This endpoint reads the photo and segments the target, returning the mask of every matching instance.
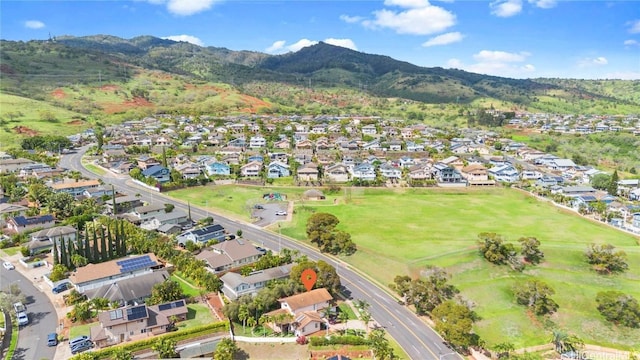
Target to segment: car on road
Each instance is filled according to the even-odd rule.
[[[52,288],[52,292],[55,294],[58,294],[67,290],[70,288],[70,283],[66,282],[59,284]]]
[[[29,324],[29,320],[28,316],[26,312],[21,312],[17,314],[17,317],[19,326],[24,326]]]
[[[57,346],[58,343],[57,334],[56,332],[48,334],[47,339],[47,346]]]
[[[264,206],[260,204],[256,204],[255,206],[254,204],[254,209],[261,210],[265,209],[264,208]]]
[[[80,343],[76,345],[71,348],[71,353],[75,355],[76,354],[90,349],[94,347],[93,343],[89,340]]]
[[[6,261],[4,262],[3,263],[3,267],[8,270],[14,270],[15,268],[15,266],[11,263],[7,261]]]
[[[287,212],[285,211],[278,211],[274,214],[277,216],[286,216],[287,214]]]

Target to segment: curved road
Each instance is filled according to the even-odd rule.
[[[427,359],[446,360],[461,359],[461,357],[446,346],[439,335],[411,311],[404,306],[398,304],[396,299],[378,287],[371,281],[353,269],[347,264],[294,240],[273,233],[244,222],[232,219],[213,213],[216,222],[220,224],[231,233],[242,230],[243,237],[272,249],[277,249],[283,246],[295,250],[315,261],[322,260],[334,266],[341,278],[342,284],[352,298],[365,300],[371,305],[369,309],[372,316],[401,346],[411,359]],[[60,163],[61,167],[81,172],[83,176],[91,178],[101,178],[105,184],[113,185],[119,192],[140,194],[142,199],[149,202],[160,201],[173,204],[180,209],[187,211],[185,204],[177,200],[136,185],[126,176],[121,177],[108,173],[103,176],[99,176],[86,170],[81,163],[82,154],[89,148],[85,146],[76,153],[68,154],[62,157]],[[208,216],[213,212],[191,206],[191,214],[194,220]]]
[[[0,272],[0,282],[3,290],[15,283],[18,284],[22,292],[25,296],[27,300],[25,304],[27,308],[27,312],[30,322],[28,325],[20,328],[17,347],[11,360],[24,360],[53,359],[55,354],[56,347],[47,347],[47,334],[56,331],[58,320],[56,311],[46,295],[33,285],[30,279],[28,279],[19,272],[15,270],[7,270],[1,267]],[[18,263],[13,265],[20,266]],[[9,311],[13,312],[13,308]]]

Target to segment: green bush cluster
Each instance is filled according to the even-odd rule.
[[[311,346],[317,346],[340,345],[368,345],[369,341],[365,338],[357,336],[349,335],[343,336],[332,336],[328,338],[324,337],[313,337],[309,338]]]

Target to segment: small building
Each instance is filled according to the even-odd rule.
[[[96,264],[90,264],[78,268],[70,274],[69,281],[73,284],[77,291],[82,293],[90,289],[94,289],[102,286],[107,285],[126,279],[153,272],[155,269],[159,269],[163,266],[152,252],[144,255],[134,256],[118,259]]]
[[[196,244],[201,243],[205,243],[211,240],[224,241],[227,236],[225,229],[221,225],[217,224],[213,224],[207,226],[187,231],[177,236],[176,239],[180,246],[185,246],[187,242],[191,241]]]
[[[319,190],[315,189],[308,189],[310,190],[306,190],[302,195],[303,200],[312,200],[316,201],[321,200],[325,200],[325,196],[323,192]]]
[[[163,183],[171,181],[170,173],[169,169],[163,166],[159,165],[154,165],[142,171],[142,175],[146,177],[150,177],[155,179],[158,183]]]
[[[222,292],[232,301],[243,295],[254,295],[260,290],[266,287],[269,282],[282,279],[288,279],[292,268],[294,264],[288,264],[276,267],[253,272],[246,276],[233,272],[228,272],[221,276],[220,279],[223,283]]]

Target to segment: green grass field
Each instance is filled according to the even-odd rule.
[[[404,274],[418,276],[425,266],[434,265],[446,268],[463,297],[473,302],[481,319],[474,328],[489,345],[507,341],[514,343],[517,348],[547,343],[552,329],[559,328],[578,334],[589,343],[620,348],[640,348],[640,331],[616,327],[603,321],[596,310],[595,297],[598,291],[616,289],[640,298],[640,249],[638,239],[601,224],[597,224],[515,190],[505,189],[453,190],[431,189],[355,189],[337,196],[329,196],[326,202],[296,202],[294,221],[282,224],[282,234],[298,239],[305,239],[304,227],[309,216],[316,211],[332,213],[340,219],[340,228],[350,233],[358,246],[358,253],[343,259],[384,285],[391,283],[395,275]],[[489,265],[477,252],[477,235],[482,232],[495,232],[504,236],[507,241],[516,243],[519,237],[533,236],[539,239],[546,258],[542,265],[528,268],[522,273],[516,273],[506,268]],[[513,283],[529,277],[541,278],[557,290],[554,298],[560,305],[560,311],[547,319],[533,316],[515,302],[510,290]],[[631,269],[623,275],[601,276],[591,271],[584,260],[583,253],[589,243],[610,243],[627,252]],[[241,206],[233,206],[233,199],[245,201],[258,197],[268,189],[243,187],[217,189],[220,201],[209,201],[210,208],[223,205],[225,209],[244,217]],[[203,191],[183,190],[180,197],[202,197]],[[286,192],[291,190],[274,188],[270,191]]]
[[[212,314],[207,305],[203,304],[189,304],[188,307],[187,320],[176,323],[179,330],[183,330],[210,324],[217,321]]]

